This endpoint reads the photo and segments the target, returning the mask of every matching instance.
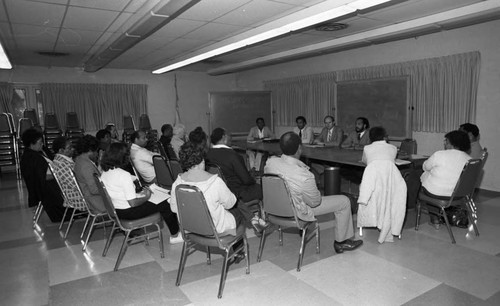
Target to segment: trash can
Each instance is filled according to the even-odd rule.
[[[335,195],[340,194],[341,179],[340,174],[340,167],[326,167],[324,173],[324,195]]]

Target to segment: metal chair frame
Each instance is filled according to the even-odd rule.
[[[473,195],[477,180],[483,164],[481,159],[471,159],[466,163],[456,184],[452,195],[448,198],[443,199],[443,197],[433,197],[426,194],[421,190],[418,195],[415,231],[418,231],[422,207],[421,202],[424,202],[439,209],[439,216],[443,217],[450,237],[453,245],[456,242],[446,214],[445,209],[451,206],[457,206],[465,204],[469,221],[472,225],[476,236],[479,236],[479,232],[474,217],[476,208],[473,199]]]
[[[155,172],[156,180],[156,184],[162,188],[171,189],[172,185],[174,182],[168,162],[165,157],[158,155],[154,155],[153,158],[153,165]]]
[[[147,245],[149,239],[157,236],[150,236],[156,233],[158,237],[161,258],[164,258],[164,253],[163,236],[161,230],[161,224],[163,224],[163,220],[159,212],[152,215],[139,219],[133,220],[121,220],[117,215],[111,199],[104,184],[101,180],[98,174],[94,174],[94,178],[104,202],[108,215],[114,222],[106,243],[102,256],[106,256],[116,230],[120,229],[126,233],[113,271],[117,271],[128,247],[129,243],[141,240],[145,240]],[[131,232],[131,231],[138,229],[144,229],[144,234],[131,238],[129,237]],[[150,226],[156,226],[157,231],[151,232],[147,232],[146,228]]]
[[[182,278],[187,256],[195,251],[195,245],[202,245],[207,247],[207,264],[211,264],[210,251],[209,247],[216,247],[224,251],[224,257],[218,294],[218,298],[222,297],[230,261],[237,255],[243,251],[246,259],[246,274],[250,274],[250,264],[247,239],[244,224],[240,224],[236,231],[236,236],[219,234],[216,229],[211,216],[204,196],[200,189],[195,186],[182,184],[177,186],[175,190],[177,202],[181,233],[184,240],[182,251],[176,282],[176,286],[179,286]],[[230,255],[233,245],[243,239],[243,245],[238,248]]]
[[[267,220],[271,223],[278,225],[279,239],[279,245],[283,246],[283,238],[282,227],[297,227],[301,232],[301,243],[299,251],[299,256],[297,264],[297,271],[300,272],[303,260],[305,244],[316,234],[316,253],[320,253],[320,228],[317,220],[311,221],[304,221],[299,219],[293,201],[288,184],[282,176],[275,174],[265,174],[262,176],[263,198],[263,206]],[[265,244],[266,234],[264,229],[260,241],[257,262],[261,261],[264,244]],[[312,229],[309,234],[309,229]]]

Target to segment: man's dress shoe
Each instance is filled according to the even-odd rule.
[[[345,251],[352,251],[356,249],[362,245],[364,241],[360,240],[355,240],[347,239],[346,241],[340,242],[334,241],[334,244],[333,244],[335,252],[338,253],[342,253]]]

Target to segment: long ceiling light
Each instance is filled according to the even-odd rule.
[[[2,44],[0,42],[0,69],[12,69],[12,66],[10,62],[4,49]]]
[[[353,13],[359,10],[364,10],[390,1],[392,0],[358,0],[335,7],[317,14],[311,15],[293,22],[288,23],[282,26],[236,41],[203,53],[180,61],[155,70],[151,73],[156,74],[160,74],[180,68],[206,59],[226,53],[255,44],[295,31],[302,29],[327,21]]]

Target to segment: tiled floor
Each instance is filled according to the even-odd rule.
[[[160,258],[157,240],[150,241],[149,246],[139,243],[129,247],[118,272],[112,272],[122,237],[118,234],[105,258],[101,256],[104,243],[103,229],[95,231],[86,253],[81,251],[80,233],[84,222],[77,222],[67,239],[63,240],[57,224],[52,224],[44,213],[37,229],[32,229],[32,210],[26,207],[27,191],[13,174],[6,173],[0,179],[0,299],[0,305],[268,305],[500,305],[500,193],[480,192],[476,197],[479,213],[479,229],[482,236],[476,237],[464,229],[453,228],[458,244],[452,245],[445,229],[437,231],[426,224],[428,218],[424,214],[419,232],[414,231],[414,212],[409,210],[402,240],[384,244],[377,244],[378,232],[374,229],[364,229],[364,246],[357,251],[336,255],[332,249],[333,236],[332,217],[321,218],[321,253],[316,255],[312,242],[307,246],[302,271],[296,272],[297,253],[300,241],[297,232],[285,232],[283,247],[279,247],[276,233],[271,234],[267,240],[261,263],[255,263],[259,240],[249,230],[251,273],[246,275],[243,263],[231,265],[227,279],[223,299],[216,299],[222,262],[220,256],[212,255],[212,264],[207,266],[205,253],[197,252],[189,256],[180,287],[174,285],[182,245],[169,245],[165,238],[166,258]],[[168,239],[168,230],[164,229],[164,234]]]

